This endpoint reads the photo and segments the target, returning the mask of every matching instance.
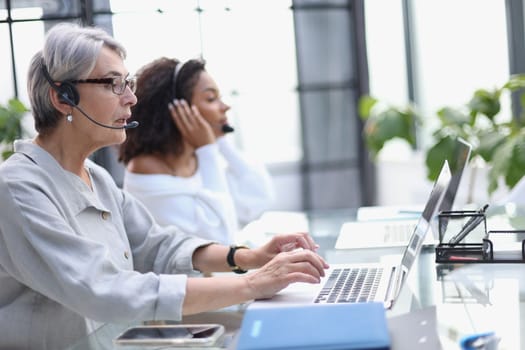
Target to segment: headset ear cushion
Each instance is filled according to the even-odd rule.
[[[69,105],[74,106],[78,105],[80,98],[78,91],[72,83],[65,81],[58,86],[59,94],[59,99],[60,101]]]

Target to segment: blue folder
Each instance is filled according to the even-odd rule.
[[[291,349],[314,350],[361,349],[390,349],[390,338],[387,325],[385,309],[383,303],[373,302],[371,303],[343,304],[315,304],[287,306],[248,307],[242,321],[237,340],[237,350],[270,350]]]

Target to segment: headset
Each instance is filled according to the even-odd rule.
[[[119,127],[102,124],[91,117],[78,106],[80,100],[80,96],[78,91],[72,82],[64,81],[60,82],[60,85],[57,85],[50,75],[45,64],[42,63],[41,66],[43,74],[45,78],[50,85],[51,88],[57,92],[58,98],[61,103],[64,103],[78,110],[82,114],[89,120],[95,124],[102,127],[112,129],[131,129],[136,127],[140,124],[136,121],[133,121],[123,126],[119,126]]]
[[[177,94],[176,85],[179,74],[182,69],[185,63],[179,62],[176,65],[172,78],[173,82],[174,97],[177,97]],[[234,132],[234,128],[228,124],[224,124],[220,125],[220,128],[223,133],[229,133]]]
[[[49,73],[45,64],[41,64],[43,75],[50,85],[52,89],[56,91],[58,95],[59,101],[73,107],[77,106],[80,100],[80,96],[75,86],[71,83],[67,81],[63,81],[60,85],[57,85],[51,77]]]

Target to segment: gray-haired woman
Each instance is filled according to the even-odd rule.
[[[124,64],[125,49],[101,29],[85,28],[70,24],[58,24],[47,33],[43,49],[34,56],[30,64],[28,86],[37,135],[33,140],[18,140],[15,145],[16,153],[0,166],[0,348],[19,349],[61,349],[89,332],[97,322],[127,322],[164,319],[179,320],[183,315],[215,309],[257,298],[270,296],[293,282],[318,282],[328,264],[314,252],[317,246],[307,233],[296,233],[277,236],[261,247],[246,249],[224,246],[180,232],[176,228],[158,226],[143,205],[116,186],[109,173],[89,160],[88,156],[101,147],[123,143],[126,138],[126,128],[137,126],[128,122],[131,115],[130,109],[137,101],[133,91],[134,84]],[[236,271],[258,267],[252,274],[206,278],[188,278],[186,272],[230,271],[232,267]]]

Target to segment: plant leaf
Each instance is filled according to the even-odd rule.
[[[512,163],[512,156],[513,150],[515,143],[515,138],[512,138],[501,144],[494,150],[494,152],[491,163],[492,165],[489,172],[488,176],[489,184],[488,190],[489,194],[493,193],[498,187],[499,183],[499,179],[502,175],[506,173]]]
[[[366,95],[364,95],[359,99],[358,106],[358,112],[362,119],[365,120],[371,115],[371,111],[378,101],[378,100],[370,96]]]
[[[437,141],[432,147],[428,149],[426,157],[427,178],[432,181],[436,180],[443,165],[444,160],[447,159],[452,173],[454,173],[456,169],[454,168],[456,163],[453,159],[455,154],[456,146],[457,141],[451,135],[447,135]]]
[[[405,111],[392,107],[388,108],[388,109],[377,114],[371,115],[367,120],[363,131],[369,149],[375,158],[384,145],[389,140],[396,138],[400,138],[405,140],[413,147],[415,147],[416,141],[416,137],[414,127],[414,123],[416,123],[417,115],[409,109]]]
[[[503,85],[502,89],[507,89],[511,91],[513,91],[517,90],[521,88],[525,88],[525,75],[521,74],[516,74],[518,75],[512,75],[507,82]]]
[[[9,110],[10,110],[15,113],[18,113],[19,117],[23,116],[24,113],[29,112],[29,110],[19,99],[13,98],[8,101]]]
[[[512,152],[510,162],[505,174],[505,183],[509,188],[513,188],[520,180],[525,174],[525,135],[519,134],[514,138]]]
[[[462,112],[456,109],[448,107],[445,107],[438,110],[437,114],[441,121],[443,125],[459,126],[460,127],[465,124],[472,124],[470,116],[469,116]]]
[[[504,143],[507,137],[507,136],[496,130],[486,130],[478,132],[479,143],[474,152],[479,155],[488,163],[490,163],[494,157],[494,154],[498,147]]]
[[[6,105],[0,105],[0,144],[4,145],[8,148],[2,152],[2,158],[5,159],[9,157],[12,153],[13,145],[12,146],[13,141],[23,136],[24,132],[22,125],[22,118],[24,117],[25,113],[29,111],[21,101],[15,98],[10,99]]]
[[[490,91],[482,89],[475,91],[474,95],[468,104],[469,107],[472,111],[475,114],[479,113],[485,115],[489,120],[494,121],[494,116],[500,112],[501,108],[500,101],[499,102],[500,94],[499,90]]]
[[[14,152],[11,150],[4,150],[2,153],[2,157],[4,160],[11,156]]]

